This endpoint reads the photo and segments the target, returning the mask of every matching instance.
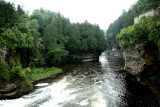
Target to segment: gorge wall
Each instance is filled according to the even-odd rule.
[[[150,10],[146,12],[145,13],[138,16],[134,18],[134,24],[137,24],[138,23],[140,18],[144,16],[153,16],[159,13],[158,12],[157,10],[152,10],[154,9]]]
[[[125,60],[125,68],[123,68],[131,73],[131,74],[139,76],[137,75],[141,75],[139,74],[144,71],[147,67],[148,66],[152,65],[157,62],[156,51],[157,53],[158,49],[154,44],[150,44],[144,45],[142,42],[141,44],[137,44],[133,46],[130,46],[124,49],[123,50],[123,56]]]
[[[155,38],[154,41],[150,41],[149,38],[147,42],[141,41],[142,42],[137,42],[133,45],[128,45],[127,47],[123,48],[122,49],[122,53],[125,61],[125,65],[124,69],[130,73],[136,76],[138,81],[143,84],[149,86],[152,91],[159,97],[159,103],[160,101],[160,78],[160,57],[160,49],[157,43]],[[158,14],[159,13],[155,10],[151,10],[147,12],[138,16],[139,17],[135,17],[134,22],[134,24],[137,24],[142,16],[153,16]],[[121,47],[122,42],[121,40],[118,41],[120,45]],[[132,39],[128,38],[129,42],[132,42]],[[155,34],[150,37],[156,37],[157,35],[156,36]],[[147,35],[147,33],[144,35],[142,36],[149,35],[149,32]],[[151,29],[150,29],[151,31],[153,30]],[[143,27],[142,25],[141,27]]]

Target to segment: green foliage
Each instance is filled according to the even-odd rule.
[[[158,7],[157,8],[158,13],[160,13],[160,6]]]
[[[1,35],[0,37],[0,47],[4,47],[2,46],[6,45],[6,39],[5,41]]]
[[[159,48],[160,46],[160,39],[158,39],[158,44],[157,44]]]
[[[41,58],[45,58],[47,65],[59,64],[64,61],[66,56],[70,53],[70,54],[74,54],[86,52],[101,52],[105,50],[106,46],[106,42],[103,31],[99,27],[98,25],[92,25],[86,21],[80,24],[78,23],[71,23],[69,19],[65,18],[59,13],[52,12],[48,10],[40,9],[35,10],[31,16],[27,15],[23,9],[19,4],[16,9],[14,4],[0,0],[0,48],[5,46],[7,49],[7,58],[6,63],[0,63],[0,82],[3,81],[3,82],[26,81],[27,86],[32,86],[28,78],[31,73],[29,66],[35,67],[34,63],[33,63],[35,59],[41,59],[38,62],[40,66],[42,62]],[[46,71],[43,75],[49,71],[45,70]],[[0,54],[4,54],[1,51]],[[55,71],[52,68],[51,71]]]
[[[134,24],[134,18],[139,15],[148,11],[148,10],[155,9],[159,6],[160,2],[159,0],[138,0],[136,4],[133,4],[130,8],[128,12],[127,13],[124,9],[121,16],[115,21],[111,24],[110,25],[108,29],[107,30],[107,34],[106,32],[108,43],[107,45],[110,49],[114,47],[117,42],[115,38],[116,38],[116,34],[117,35],[120,33],[121,29],[131,26]],[[145,27],[142,27],[145,29],[138,29],[143,31],[140,33],[144,33],[141,35],[145,35],[143,34],[147,32],[143,32],[146,31]],[[141,21],[141,24],[146,24],[146,23]],[[116,46],[116,48],[119,48],[119,46]],[[143,38],[139,38],[140,39],[144,40],[143,39]],[[147,39],[145,36],[144,38]],[[143,18],[142,20],[144,20]]]
[[[9,83],[11,76],[9,73],[10,72],[0,72],[0,78],[1,76],[0,80],[2,84],[4,83],[8,84],[6,83]]]
[[[63,57],[65,57],[68,53],[69,52],[65,50],[63,45],[56,45],[52,44],[49,46],[49,50],[48,54],[47,54],[51,62],[52,61],[55,63],[60,63],[61,62]],[[54,60],[51,60],[52,59]]]
[[[33,68],[31,69],[31,73],[28,75],[30,75],[30,79],[33,81],[47,77],[57,73],[62,72],[62,69],[54,67],[50,68]]]
[[[8,28],[14,26],[16,24],[18,17],[16,14],[16,12],[15,8],[11,3],[3,1],[0,1],[0,28]]]
[[[126,41],[122,41],[121,45],[123,49],[124,48],[127,48],[130,44],[130,42]]]
[[[8,70],[8,66],[7,62],[0,62],[0,72],[7,72]]]
[[[29,67],[24,69],[26,73],[30,73],[31,71],[31,69]]]
[[[31,68],[35,68],[35,64],[32,60],[31,63]]]
[[[126,48],[127,46],[136,44],[137,43],[143,43],[145,44],[151,42],[155,44],[157,44],[158,48],[160,45],[159,39],[160,37],[160,27],[159,25],[160,15],[156,15],[152,17],[145,17],[147,16],[142,17],[139,21],[140,22],[134,25],[135,26],[130,26],[126,28],[123,28],[119,34],[117,35],[116,39],[122,41],[121,46],[122,44],[122,49],[124,45]]]
[[[12,27],[11,29],[7,29],[4,33],[3,31],[3,35],[2,33],[4,39],[5,39],[7,43],[6,42],[7,47],[12,49],[13,50],[17,48],[32,48],[34,46],[33,43],[33,37],[30,36],[25,33],[23,33],[19,30],[17,26]]]
[[[44,35],[43,37],[44,43],[47,48],[47,55],[46,54],[43,56],[47,56],[47,58],[47,59],[50,64],[55,62],[60,63],[62,58],[65,58],[67,51],[71,54],[74,54],[86,52],[101,52],[105,50],[106,48],[106,41],[104,37],[104,32],[98,27],[100,26],[90,24],[86,20],[84,23],[78,24],[80,23],[72,24],[70,21],[59,14],[53,14],[55,15],[54,17],[50,19],[50,23],[47,24],[44,30]],[[49,60],[52,59],[54,60]]]
[[[51,22],[52,18],[56,17],[57,15],[57,13],[49,11],[50,10],[45,10],[42,8],[40,9],[38,9],[34,10],[31,16],[31,19],[36,19],[38,21],[39,27],[38,32],[40,32],[40,35],[43,36],[44,35],[44,31],[47,24]]]
[[[26,86],[31,87],[33,86],[32,82],[30,81],[32,80],[26,79],[25,78]]]
[[[10,76],[7,62],[0,62],[0,82],[7,82],[7,84],[10,80]]]
[[[26,74],[25,70],[21,69],[23,68],[19,66],[15,67],[13,67],[10,72],[11,74],[12,81],[13,80],[24,80],[26,75]]]

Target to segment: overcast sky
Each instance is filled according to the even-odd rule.
[[[55,12],[59,12],[66,17],[70,19],[71,22],[83,22],[86,20],[91,23],[94,24],[100,24],[98,25],[102,28],[100,29],[106,30],[108,27],[110,23],[111,23],[118,18],[121,14],[123,10],[123,9],[128,10],[130,6],[136,2],[138,0],[4,0],[7,1],[14,2],[15,5],[19,4],[24,7],[25,10],[29,10],[30,12],[30,13],[35,9],[37,9],[43,7],[44,9],[48,9],[53,11]]]

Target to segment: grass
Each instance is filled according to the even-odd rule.
[[[54,67],[50,68],[31,68],[31,73],[28,74],[31,80],[33,81],[48,77],[52,75],[57,73],[62,72],[62,69]]]

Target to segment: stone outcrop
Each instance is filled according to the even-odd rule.
[[[0,49],[0,62],[5,62],[6,58],[7,51],[7,47],[5,46],[1,48]]]
[[[125,60],[125,67],[124,69],[128,71],[132,74],[134,75],[138,75],[145,70],[146,67],[155,63],[156,62],[156,58],[155,56],[157,49],[154,45],[150,44],[146,45],[142,44],[137,44],[134,46],[129,46],[128,48],[124,49],[123,50],[123,56]]]
[[[122,56],[122,52],[118,49],[114,48],[112,50],[108,51],[108,54],[112,56]]]
[[[157,95],[159,99],[159,104],[160,102],[160,86],[159,88],[160,81],[154,80],[153,81],[153,77],[159,75],[160,67],[160,56],[158,56],[159,51],[160,53],[160,49],[156,44],[158,43],[148,43],[146,44],[140,43],[133,46],[130,46],[124,49],[122,49],[122,53],[125,61],[125,65],[124,69],[128,71],[130,73],[136,76],[138,81],[143,84],[146,85],[148,85],[153,92]],[[143,14],[142,14],[134,19],[134,24],[138,23],[139,19],[144,16],[153,16],[160,13],[157,12],[159,11],[153,10],[151,10],[147,12]],[[118,41],[121,47],[121,40]]]
[[[4,85],[0,84],[0,99],[8,99],[17,98],[32,91],[33,89],[32,85],[31,87],[28,87],[25,82],[18,82],[20,83],[15,84],[17,83],[13,83],[6,85]]]
[[[144,16],[153,16],[159,13],[158,12],[158,11],[151,9],[153,10],[150,10],[145,13],[138,16],[134,18],[134,24],[138,23],[139,19]]]

